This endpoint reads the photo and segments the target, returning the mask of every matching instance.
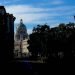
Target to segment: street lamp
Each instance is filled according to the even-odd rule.
[[[22,44],[23,38],[21,33],[20,38],[20,52],[22,58]]]
[[[20,54],[22,58],[22,40],[20,40]]]

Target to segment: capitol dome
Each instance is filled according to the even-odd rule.
[[[16,35],[16,40],[26,40],[24,39],[28,38],[27,28],[26,27],[23,23],[23,20],[21,18],[20,23],[17,28],[16,31],[16,33],[15,37]]]

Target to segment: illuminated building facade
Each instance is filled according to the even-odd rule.
[[[21,18],[20,23],[17,28],[16,31],[14,42],[14,51],[15,57],[22,57],[27,56],[29,52],[27,48],[28,46],[27,40],[28,40],[27,28],[26,27],[23,23],[22,19]]]

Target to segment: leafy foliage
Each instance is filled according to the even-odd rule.
[[[64,58],[65,61],[71,58],[72,59],[74,57],[75,53],[75,24],[74,23],[70,23],[66,24],[62,23],[61,25],[60,23],[58,27],[51,28],[50,29],[48,25],[37,25],[36,29],[34,26],[33,31],[34,32],[30,35],[29,46],[29,50],[32,54],[33,55],[38,56],[39,53],[41,56],[45,56],[48,57],[48,63],[50,61],[51,63],[52,60],[56,60],[58,63],[59,60],[63,60]]]

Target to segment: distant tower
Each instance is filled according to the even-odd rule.
[[[23,20],[21,18],[20,23],[18,26],[19,26],[16,31],[16,40],[24,40],[28,38],[27,29],[25,25],[23,24]]]

